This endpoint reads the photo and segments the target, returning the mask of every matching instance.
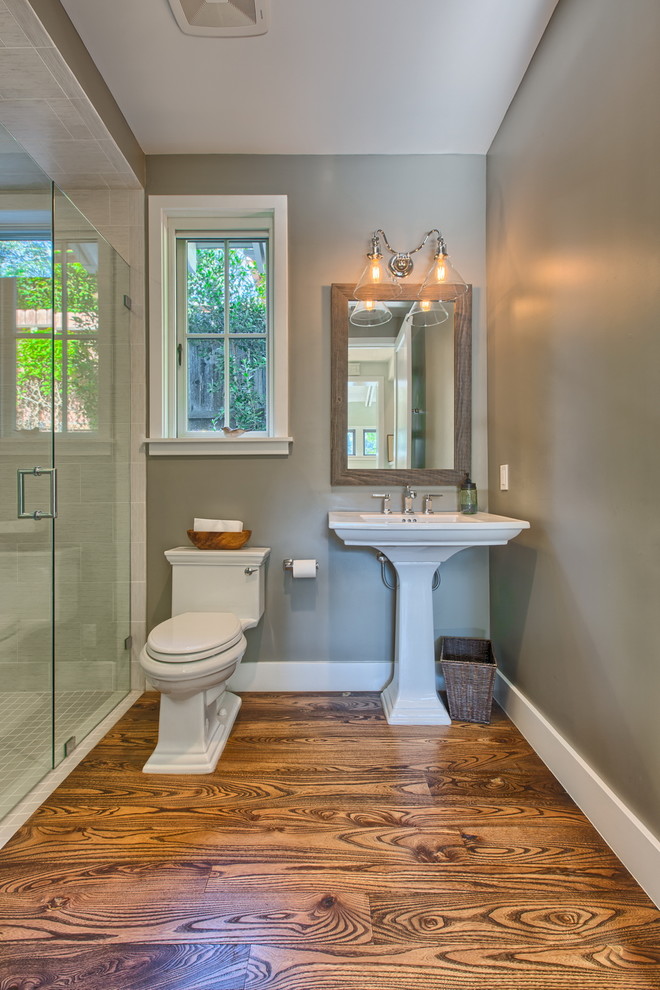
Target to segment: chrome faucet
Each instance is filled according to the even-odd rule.
[[[370,497],[375,498],[379,498],[383,500],[382,509],[382,514],[391,514],[390,499],[390,493],[375,493]]]
[[[418,493],[409,485],[407,485],[404,492],[403,499],[403,510],[404,514],[414,514],[414,500]]]

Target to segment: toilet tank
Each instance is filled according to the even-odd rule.
[[[245,548],[231,551],[201,550],[196,548],[178,547],[164,552],[172,568],[172,616],[185,612],[204,611],[232,612],[242,621],[244,629],[256,626],[264,612],[265,594],[265,564],[271,548]]]

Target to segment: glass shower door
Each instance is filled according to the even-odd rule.
[[[0,126],[0,820],[103,719],[130,690],[129,558],[130,364],[128,266],[10,136]]]
[[[129,609],[130,497],[129,493],[130,365],[128,266],[62,192],[54,189],[54,345],[56,382],[54,449],[58,474],[59,506],[55,529],[55,763],[59,762],[126,695],[130,687],[130,618]]]
[[[13,807],[51,768],[53,757],[52,659],[53,642],[53,522],[55,491],[53,451],[53,418],[52,183],[7,133],[0,130],[0,816]]]

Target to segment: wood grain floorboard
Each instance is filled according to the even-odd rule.
[[[246,977],[249,949],[244,946],[180,943],[172,945],[150,943],[146,944],[113,946],[94,945],[90,946],[69,943],[44,945],[39,942],[8,946],[0,944],[0,989],[5,990],[124,990],[243,990]]]
[[[58,788],[56,801],[59,805],[64,800],[72,804],[90,804],[96,807],[121,805],[125,798],[147,805],[154,801],[157,807],[213,808],[260,807],[265,803],[323,799],[330,808],[340,799],[359,805],[363,801],[380,800],[409,801],[412,805],[432,804],[426,775],[419,772],[403,772],[392,775],[378,768],[367,772],[349,771],[329,778],[327,772],[272,775],[272,767],[259,774],[230,774],[219,768],[214,775],[191,775],[187,777],[155,774],[137,774],[132,766],[130,779],[123,783],[116,771],[86,769],[75,772]],[[47,807],[54,807],[53,801],[47,801]]]
[[[244,990],[486,990],[618,990],[656,990],[660,983],[660,964],[657,952],[622,950],[617,944],[560,949],[529,947],[525,945],[480,948],[466,946],[459,940],[442,947],[402,948],[398,946],[364,946],[358,950],[322,948],[285,950],[278,947],[259,946],[252,948]]]
[[[352,791],[335,794],[329,785],[327,794],[298,795],[289,793],[277,798],[227,802],[221,799],[215,804],[206,796],[198,803],[165,800],[161,803],[123,805],[108,802],[74,803],[70,793],[59,803],[46,803],[32,816],[31,824],[41,826],[58,825],[75,826],[135,819],[144,816],[152,826],[162,820],[164,815],[180,812],[183,807],[189,822],[221,828],[259,828],[265,831],[305,832],[310,829],[392,826],[423,829],[454,828],[459,821],[462,829],[474,830],[489,827],[508,827],[529,826],[538,843],[542,838],[537,834],[539,828],[570,830],[578,844],[595,844],[595,848],[608,849],[594,835],[593,828],[577,810],[554,805],[532,808],[522,805],[450,804],[439,807],[422,791],[416,798],[413,791],[387,796],[367,795],[358,800]]]
[[[618,944],[659,950],[657,935],[660,911],[648,903],[624,902],[621,894],[581,895],[577,896],[555,895],[487,898],[470,895],[454,895],[449,903],[436,895],[418,895],[413,904],[403,903],[400,898],[375,894],[370,898],[374,943],[408,943],[441,944],[453,940],[484,947],[509,943],[520,946],[521,938],[527,945],[586,946],[614,941]]]
[[[456,723],[446,727],[393,727],[385,722],[377,695],[269,695],[247,695],[218,768],[208,776],[146,775],[140,770],[157,737],[158,697],[145,694],[0,852],[0,990],[323,990],[556,990],[660,989],[660,914],[514,728],[497,708],[490,726]]]
[[[54,857],[18,864],[5,859],[0,852],[0,893],[7,895],[32,896],[38,894],[48,900],[88,886],[106,885],[106,894],[110,901],[119,902],[133,889],[141,890],[146,903],[152,900],[150,891],[154,886],[161,887],[166,884],[175,895],[187,897],[190,890],[193,901],[199,889],[204,889],[211,875],[211,868],[207,862],[142,862],[138,859],[116,863],[99,860],[91,864],[72,867],[61,863]]]
[[[36,891],[20,896],[0,895],[0,941],[107,943],[115,942],[142,943],[210,942],[228,944],[281,944],[285,945],[336,944],[362,944],[372,942],[370,907],[366,895],[352,892],[285,891],[279,889],[242,893],[238,891],[204,891],[203,887],[189,889],[184,899],[173,897],[171,885],[151,884],[147,901],[144,890],[134,885],[124,889],[121,899],[109,898],[108,883],[68,885],[66,894]]]

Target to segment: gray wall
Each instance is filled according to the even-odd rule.
[[[658,122],[660,6],[656,0],[581,0],[562,0],[488,156],[489,334],[489,451],[493,510],[530,519],[533,528],[515,543],[491,555],[492,627],[504,672],[655,833],[660,835],[660,649],[656,624],[660,594],[659,427],[660,413],[660,181],[660,130]],[[500,463],[510,464],[510,492],[494,492]]]
[[[392,594],[381,585],[379,568],[373,551],[344,548],[327,529],[327,512],[335,507],[373,507],[369,488],[331,488],[329,480],[330,378],[330,283],[356,281],[364,265],[371,232],[382,225],[394,247],[410,250],[432,226],[441,226],[458,267],[475,286],[475,474],[485,484],[485,372],[483,294],[485,259],[485,158],[478,156],[309,156],[149,156],[147,192],[153,194],[288,194],[289,216],[291,433],[295,440],[290,457],[151,457],[148,468],[148,614],[151,625],[169,615],[169,570],[162,553],[166,548],[187,543],[186,531],[194,516],[241,517],[253,531],[252,544],[272,547],[266,614],[259,628],[250,632],[246,660],[346,660],[379,661],[392,657]],[[488,591],[486,550],[464,551],[445,565],[442,594],[436,592],[438,629],[459,634],[488,635]],[[281,570],[284,557],[317,557],[320,567],[318,581],[294,581]],[[449,489],[438,507],[454,509],[455,489]],[[416,272],[421,278],[432,257],[424,253]]]

